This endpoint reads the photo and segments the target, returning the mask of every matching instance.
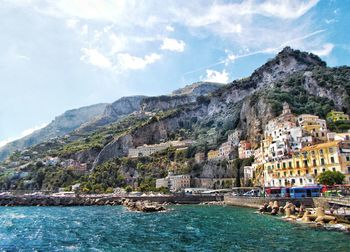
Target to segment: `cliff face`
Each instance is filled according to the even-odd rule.
[[[141,109],[141,102],[147,96],[132,96],[128,97],[123,97],[112,103],[113,104],[108,104],[102,114],[94,119],[82,125],[77,131],[77,132],[81,133],[85,133],[92,132],[98,128],[117,121],[124,116],[128,115]]]
[[[217,83],[211,82],[197,82],[190,85],[188,85],[183,88],[178,89],[172,92],[172,95],[184,95],[201,96],[205,96],[215,91],[224,86],[224,84]]]
[[[104,162],[116,157],[120,157],[124,156],[128,154],[128,149],[142,145],[147,144],[159,143],[161,140],[168,139],[171,132],[181,129],[181,122],[182,122],[193,117],[201,118],[205,116],[207,112],[207,107],[204,105],[198,105],[200,106],[193,105],[191,109],[175,112],[174,114],[163,119],[151,119],[146,125],[137,128],[131,132],[113,140],[103,148],[97,157],[94,163],[94,167]]]
[[[197,122],[190,125],[192,132],[192,137],[201,134],[208,134],[202,131],[200,121],[212,122],[210,127],[220,135],[220,122],[231,120],[236,121],[231,130],[235,129],[241,131],[241,138],[250,140],[255,147],[260,142],[265,124],[280,112],[278,102],[282,103],[284,101],[275,101],[269,97],[283,91],[287,94],[291,90],[300,94],[307,95],[319,103],[326,101],[334,100],[334,108],[341,108],[348,107],[347,100],[349,96],[343,88],[330,87],[321,85],[312,71],[316,69],[326,70],[326,64],[317,56],[287,47],[274,58],[259,68],[249,77],[241,80],[235,81],[216,90],[206,99],[201,101],[197,100],[186,106],[190,100],[181,96],[149,98],[143,101],[143,109],[148,110],[165,110],[181,105],[188,109],[186,113],[181,113],[170,119],[160,120],[152,124],[139,128],[134,132],[115,140],[103,149],[94,164],[99,164],[113,157],[125,155],[129,147],[155,143],[168,138],[169,133],[181,128],[179,123],[191,118],[196,117]],[[298,100],[299,104],[292,104],[297,109],[309,112],[307,105]],[[297,89],[292,80],[300,75],[303,76]],[[318,101],[318,96],[327,99]],[[201,110],[195,110],[200,106]],[[350,76],[346,76],[350,81]]]
[[[5,159],[14,151],[18,149],[24,149],[45,141],[55,137],[62,136],[71,132],[79,127],[83,124],[91,120],[95,117],[103,113],[105,109],[107,104],[97,104],[95,105],[89,106],[71,110],[67,111],[61,115],[56,117],[50,124],[43,128],[34,132],[31,134],[23,138],[10,143],[0,149],[0,161]]]

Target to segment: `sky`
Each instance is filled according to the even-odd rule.
[[[198,81],[209,81],[225,83],[248,76],[257,68],[286,46],[318,54],[330,66],[350,65],[350,0],[254,0],[240,1],[134,0],[0,0],[0,147],[8,142],[28,134],[44,126],[66,110],[103,102],[112,102],[123,96],[138,95],[156,95],[167,94],[176,89]]]

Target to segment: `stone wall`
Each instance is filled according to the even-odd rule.
[[[268,203],[271,201],[277,201],[280,206],[284,206],[287,201],[291,202],[294,204],[297,202],[303,203],[306,207],[314,207],[314,205],[313,198],[292,199],[288,198],[270,198],[250,197],[241,197],[225,196],[224,199],[225,203],[229,205],[241,206],[246,207],[257,208],[261,207],[264,203]]]

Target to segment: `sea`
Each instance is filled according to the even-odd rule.
[[[323,228],[310,227],[304,224],[285,222],[279,217],[257,214],[254,209],[226,206],[183,205],[179,206],[169,206],[169,211],[154,213],[131,212],[121,206],[57,207],[0,207],[0,251],[161,251],[294,251],[350,251],[350,233],[321,229]]]

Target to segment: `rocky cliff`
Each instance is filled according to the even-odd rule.
[[[94,164],[100,164],[111,158],[126,155],[128,147],[156,143],[161,139],[169,139],[169,133],[183,128],[186,123],[189,132],[187,136],[194,139],[209,139],[209,132],[216,134],[216,146],[226,139],[228,131],[237,129],[242,132],[241,138],[250,140],[256,147],[262,137],[263,129],[267,122],[281,111],[283,101],[288,101],[296,112],[312,113],[321,115],[332,108],[343,109],[348,109],[349,92],[345,90],[347,86],[339,87],[330,81],[323,84],[316,79],[320,77],[315,71],[328,72],[329,76],[337,70],[328,68],[325,63],[318,56],[286,47],[274,58],[256,70],[250,77],[235,81],[216,90],[208,97],[188,103],[187,97],[184,101],[180,96],[170,97],[170,96],[150,98],[146,99],[147,109],[158,109],[165,110],[180,106],[186,111],[178,114],[171,118],[161,119],[149,125],[141,127],[135,131],[116,139],[105,147],[96,159]],[[346,67],[343,80],[350,80],[349,69]],[[294,92],[296,96],[288,96],[289,92]],[[224,124],[229,124],[225,129]]]
[[[93,120],[87,122],[80,127],[80,128],[76,130],[80,133],[85,133],[92,132],[98,128],[109,124],[117,121],[121,118],[134,112],[140,111],[141,107],[141,102],[147,96],[131,96],[129,97],[123,97],[112,103],[106,106],[104,112]]]

